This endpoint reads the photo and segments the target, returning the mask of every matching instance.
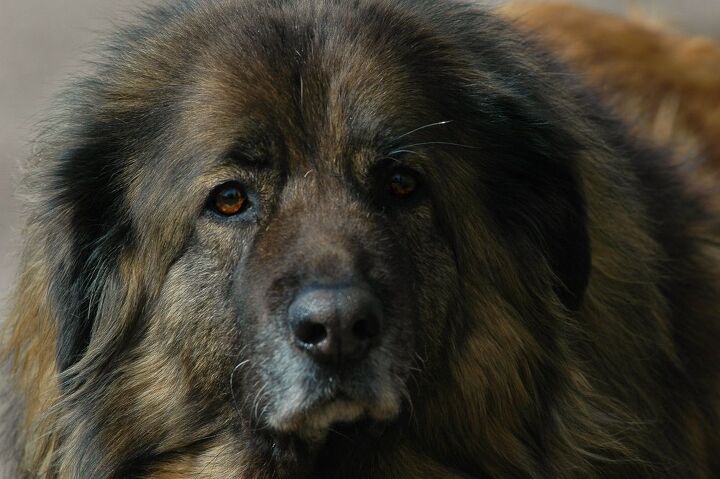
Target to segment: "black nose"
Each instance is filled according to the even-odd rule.
[[[350,286],[348,287],[317,287],[302,291],[290,305],[288,313],[290,326],[295,344],[318,361],[337,364],[362,359],[373,346],[377,344],[382,330],[382,307],[377,297],[365,288]]]

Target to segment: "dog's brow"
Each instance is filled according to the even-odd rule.
[[[230,163],[244,167],[259,169],[269,169],[274,167],[276,153],[272,147],[263,141],[241,140],[235,142],[220,158],[222,163]]]

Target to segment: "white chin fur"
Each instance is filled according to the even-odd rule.
[[[324,440],[330,427],[337,423],[349,423],[368,417],[378,421],[391,420],[398,415],[400,408],[400,400],[397,394],[387,393],[371,404],[343,399],[333,401],[306,409],[295,407],[292,401],[288,401],[280,407],[278,413],[269,418],[269,425],[278,431],[298,434],[307,440],[313,442],[318,442]]]

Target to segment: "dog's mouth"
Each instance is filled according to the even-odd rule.
[[[409,323],[397,315],[390,316],[375,305],[376,299],[364,290],[357,291],[351,288],[320,290],[316,288],[304,293],[302,307],[291,308],[290,316],[303,327],[290,328],[289,341],[280,327],[273,341],[274,349],[260,371],[263,391],[257,404],[262,406],[251,411],[256,422],[281,435],[293,435],[310,442],[322,442],[332,429],[364,423],[383,425],[393,421],[400,415],[403,405],[409,396],[406,382],[410,372],[410,348],[398,341],[403,325]],[[341,319],[342,307],[359,310],[347,315],[350,320]],[[317,330],[324,334],[313,335],[307,332]]]
[[[267,418],[270,427],[278,432],[295,434],[310,442],[320,442],[324,440],[328,432],[338,426],[363,422],[378,424],[388,423],[398,417],[401,409],[401,392],[393,385],[374,388],[374,393],[368,393],[368,389],[359,393],[343,387],[332,388],[320,394],[299,393],[278,402],[275,412]]]

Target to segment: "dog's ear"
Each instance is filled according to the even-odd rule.
[[[57,324],[57,364],[59,372],[63,372],[77,362],[84,354],[90,342],[95,318],[102,303],[108,301],[108,288],[117,286],[118,264],[120,254],[131,242],[130,224],[122,200],[122,189],[115,184],[119,175],[116,152],[111,145],[97,143],[66,149],[50,167],[51,186],[43,210],[43,215],[47,220],[47,249],[53,307]]]
[[[571,164],[562,164],[555,158],[544,161],[536,154],[527,151],[525,155],[517,155],[517,149],[512,158],[507,158],[501,175],[502,179],[492,185],[491,202],[490,208],[503,235],[512,247],[519,263],[530,268],[540,260],[546,262],[553,274],[554,291],[567,309],[574,310],[579,307],[589,280],[590,268],[590,251],[584,194]]]
[[[581,304],[589,279],[591,264],[591,249],[587,226],[587,218],[583,186],[576,169],[581,149],[570,135],[537,121],[525,120],[506,125],[512,133],[498,150],[495,157],[484,174],[486,181],[482,188],[487,190],[487,206],[493,216],[503,241],[507,241],[509,253],[514,254],[519,265],[526,265],[528,272],[536,269],[538,261],[545,263],[552,271],[553,289],[567,310],[576,310]],[[516,125],[534,125],[519,131]]]
[[[556,177],[557,197],[548,201],[547,207],[550,214],[540,234],[545,241],[545,251],[546,257],[558,281],[555,286],[556,293],[567,309],[574,310],[580,307],[589,280],[591,265],[591,247],[587,227],[587,216],[584,196],[579,182],[570,171]]]

